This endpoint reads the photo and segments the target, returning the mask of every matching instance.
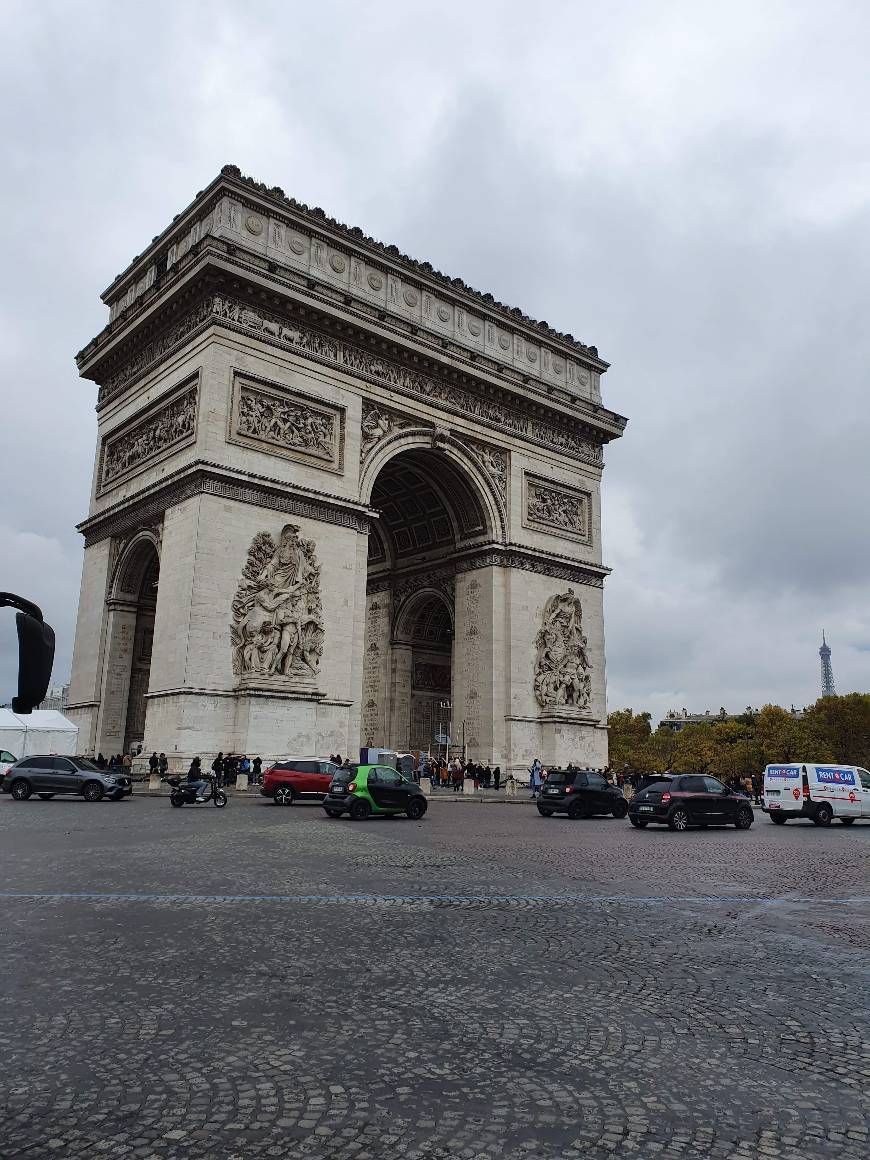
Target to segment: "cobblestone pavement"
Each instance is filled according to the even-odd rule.
[[[209,806],[172,810],[165,799],[143,797],[119,803],[0,801],[2,988],[0,995],[0,1157],[208,1158],[301,1157],[327,1160],[713,1157],[864,1160],[870,1152],[869,957],[870,941],[870,827],[773,826],[759,815],[751,831],[634,832],[626,821],[543,819],[533,809],[458,810],[434,801],[422,823],[392,818],[360,824],[326,819],[319,807],[279,809],[259,799],[234,799],[223,812]]]

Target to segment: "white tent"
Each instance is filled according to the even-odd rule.
[[[18,758],[31,755],[60,754],[74,755],[77,751],[77,745],[79,729],[57,710],[35,710],[30,714],[15,714],[9,708],[0,707],[0,749],[8,750]]]

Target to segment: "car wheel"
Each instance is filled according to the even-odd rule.
[[[368,802],[363,799],[358,798],[353,801],[348,811],[351,819],[358,821],[367,819],[371,813],[371,808]]]
[[[92,802],[99,802],[104,795],[104,788],[99,782],[93,781],[86,782],[82,790],[82,795],[85,801]]]
[[[672,831],[683,832],[688,828],[689,822],[689,817],[686,811],[681,808],[677,808],[670,816],[668,820],[668,826]]]
[[[744,806],[739,809],[736,816],[735,823],[736,828],[743,830],[748,830],[752,825],[754,821],[754,815],[752,809]]]
[[[38,793],[39,798],[44,801],[51,800],[55,794],[51,793]]]
[[[572,820],[577,820],[583,817],[583,811],[579,803],[574,803],[568,810],[568,818]]]
[[[29,782],[23,778],[18,778],[12,782],[10,793],[15,801],[25,801],[32,795],[32,788]]]
[[[537,809],[540,815],[544,817],[550,817],[553,815],[553,811],[538,805]]]
[[[631,825],[637,828],[645,828],[648,824],[648,820],[634,817],[629,818]]]
[[[615,805],[612,811],[613,818],[624,819],[628,811],[628,804],[623,800]]]
[[[283,806],[293,806],[296,795],[292,787],[288,785],[279,785],[274,791],[273,797],[276,805]]]
[[[775,824],[779,825],[783,825],[788,821],[787,817],[781,814],[776,813],[772,813],[769,815],[771,821]]]
[[[335,819],[340,818],[342,811],[333,809],[326,808],[325,812],[328,817]]]
[[[426,812],[427,806],[426,800],[415,796],[409,803],[406,812],[409,819],[414,820],[420,820]]]
[[[854,817],[843,817],[839,819],[843,825],[851,825],[855,821]]]
[[[826,803],[822,803],[817,807],[814,819],[815,824],[821,826],[829,826],[833,818],[833,812],[830,806]]]
[[[216,808],[222,808],[226,806],[228,801],[227,795],[219,790],[214,793],[213,801]]]

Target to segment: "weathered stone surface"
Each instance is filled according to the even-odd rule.
[[[598,766],[606,762],[600,503],[603,444],[620,435],[626,421],[601,405],[600,376],[607,367],[595,350],[505,309],[474,291],[227,171],[220,175],[107,293],[112,322],[78,357],[81,373],[99,383],[99,452],[90,512],[83,524],[86,554],[73,672],[73,708],[90,748],[109,752],[138,743],[171,753],[177,766],[196,753],[233,750],[270,755],[358,750],[359,742],[428,749],[452,727],[454,746],[464,737],[470,756],[518,770],[538,755],[548,764],[571,759]],[[556,630],[568,584],[584,628],[566,643]],[[288,558],[299,551],[306,565],[294,570]],[[140,698],[148,687],[144,734]]]

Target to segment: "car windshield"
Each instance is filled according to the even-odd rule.
[[[87,759],[75,757],[77,758],[70,758],[77,769],[88,771],[95,771],[100,772],[98,767],[94,763]]]
[[[356,770],[352,769],[340,768],[333,773],[333,781],[345,784],[349,783],[356,774]]]

